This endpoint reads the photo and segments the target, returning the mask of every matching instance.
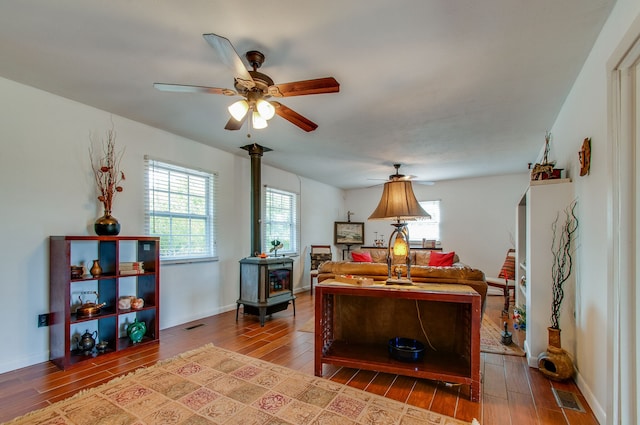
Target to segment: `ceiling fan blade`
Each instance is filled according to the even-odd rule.
[[[238,94],[233,90],[224,88],[208,87],[204,86],[184,85],[176,84],[158,83],[154,83],[155,88],[162,91],[173,92],[196,93],[218,94],[221,95],[232,96]]]
[[[399,175],[398,180],[403,180],[412,181],[417,178],[417,176],[411,175]]]
[[[244,87],[248,89],[255,87],[255,83],[244,64],[231,43],[227,38],[214,34],[203,34],[203,36],[210,46],[211,46],[218,52],[226,66],[227,66],[233,71],[235,80]]]
[[[248,113],[244,115],[244,116],[241,120],[237,120],[233,117],[230,117],[230,118],[225,126],[225,129],[234,131],[235,130],[239,130],[243,125],[246,120],[249,113]]]
[[[278,97],[282,97],[306,95],[330,93],[339,92],[339,83],[332,77],[327,77],[318,79],[300,81],[273,85],[268,88],[268,92],[271,96]]]
[[[270,102],[275,108],[276,114],[302,129],[307,132],[315,130],[319,126],[301,115],[289,108],[275,101]]]

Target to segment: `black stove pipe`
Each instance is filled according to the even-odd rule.
[[[255,144],[243,146],[242,149],[247,150],[251,158],[251,251],[250,256],[256,256],[262,252],[261,235],[261,158],[264,152],[270,152],[272,149]]]

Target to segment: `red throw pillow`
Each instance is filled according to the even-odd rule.
[[[430,257],[429,266],[433,266],[450,267],[453,265],[453,260],[456,252],[440,253],[442,252],[432,251]]]
[[[352,259],[355,262],[366,262],[370,263],[372,262],[372,258],[370,253],[368,252],[357,252],[355,251],[351,253]]]

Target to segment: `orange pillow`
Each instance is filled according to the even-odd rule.
[[[372,258],[370,253],[368,252],[359,252],[355,251],[351,253],[351,255],[353,262],[366,262],[370,263],[372,262]]]
[[[429,262],[429,266],[451,267],[453,264],[453,260],[455,255],[454,251],[446,253],[436,252],[438,251],[432,251],[430,257]]]

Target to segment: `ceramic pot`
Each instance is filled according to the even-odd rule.
[[[93,260],[93,264],[90,270],[90,272],[93,277],[97,277],[101,275],[102,273],[102,269],[99,263],[99,260],[95,259],[97,260]]]
[[[94,230],[98,236],[114,236],[120,234],[120,224],[117,219],[111,216],[111,211],[105,209],[104,215],[96,220],[94,224]]]
[[[143,308],[144,304],[144,299],[142,298],[137,298],[133,297],[131,300],[131,308],[134,309],[139,309]]]
[[[548,327],[548,345],[547,350],[538,356],[538,365],[539,371],[552,380],[561,381],[568,379],[574,374],[573,366],[571,358],[565,350],[561,348],[560,329]]]
[[[127,330],[127,334],[132,343],[137,343],[141,341],[144,336],[146,332],[146,324],[143,322],[137,320],[137,317],[132,323],[128,325]]]

